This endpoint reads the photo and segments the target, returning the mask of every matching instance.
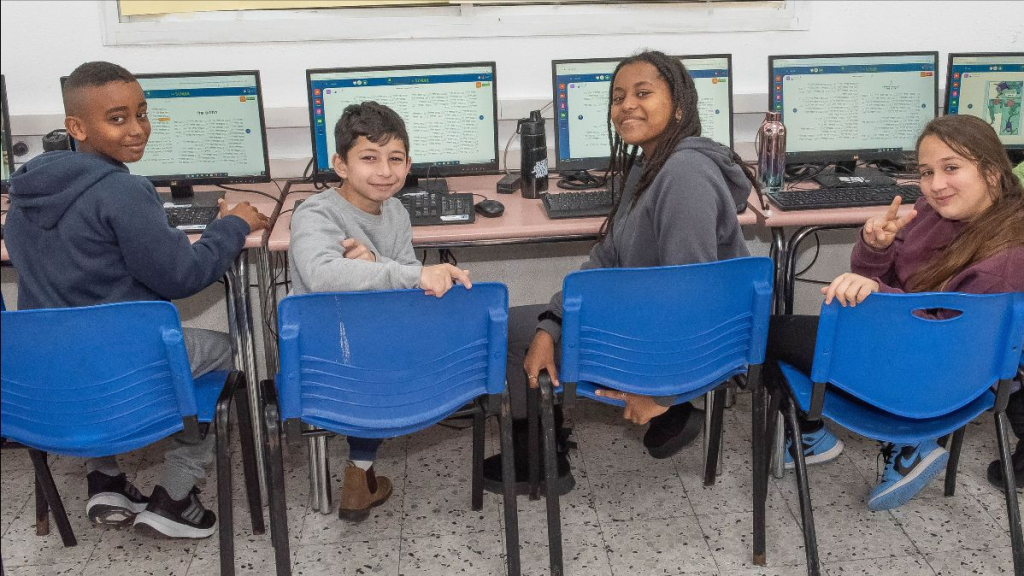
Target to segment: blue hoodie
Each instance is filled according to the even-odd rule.
[[[123,163],[97,154],[53,150],[29,161],[11,176],[10,203],[4,237],[11,261],[18,273],[18,307],[22,309],[81,306],[127,301],[177,299],[192,296],[224,275],[243,246],[250,229],[244,220],[233,216],[213,221],[196,244],[191,244],[186,234],[169,226],[162,204],[152,184],[144,177],[132,175]]]

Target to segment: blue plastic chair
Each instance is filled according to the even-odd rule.
[[[424,295],[421,290],[312,294],[286,297],[278,306],[280,369],[275,381],[264,381],[267,462],[269,466],[271,525],[278,575],[291,574],[282,455],[280,421],[293,441],[301,436],[300,423],[314,427],[313,435],[325,431],[365,438],[391,438],[424,429],[459,411],[469,403],[474,407],[472,509],[483,509],[484,415],[499,413],[504,478],[514,478],[509,400],[505,383],[508,295],[504,284],[481,283],[468,290],[456,285],[442,299]],[[509,574],[520,574],[517,514],[513,482],[508,482],[504,489],[505,532]]]
[[[87,458],[114,455],[138,449],[174,434],[203,435],[210,422],[216,436],[221,574],[234,575],[233,525],[229,436],[229,412],[232,399],[237,395],[247,493],[255,534],[264,531],[249,407],[246,402],[244,373],[236,371],[211,372],[193,381],[176,308],[168,302],[132,302],[77,308],[6,311],[2,313],[2,396],[0,403],[0,436],[29,447],[38,480],[49,502],[59,506],[60,499],[41,452]]]
[[[1024,548],[1004,411],[1021,359],[1021,344],[1024,339],[1024,293],[981,295],[947,293],[873,294],[855,307],[842,307],[837,303],[822,305],[812,370],[809,377],[784,362],[779,364],[784,383],[769,382],[770,415],[784,409],[796,467],[809,575],[820,573],[806,467],[799,437],[798,412],[810,421],[825,417],[854,432],[876,440],[901,444],[915,444],[953,434],[946,479],[946,496],[953,495],[957,462],[966,425],[988,409],[994,413],[1003,472],[1007,482],[1006,498],[1016,574],[1024,574]],[[768,439],[774,437],[775,418],[767,418],[768,432],[760,437],[766,451]],[[755,510],[764,510],[766,493],[755,493]],[[754,556],[764,560],[763,527]],[[761,470],[765,479],[769,470]]]
[[[704,484],[714,484],[721,440],[725,385],[734,378],[749,375],[746,382],[753,387],[759,386],[757,373],[764,358],[771,307],[773,264],[769,258],[752,257],[689,265],[632,269],[598,269],[573,272],[565,278],[563,289],[562,348],[560,375],[569,403],[573,393],[599,402],[622,406],[622,402],[594,394],[599,389],[604,388],[651,396],[676,396],[676,403],[688,402],[713,390],[712,417]],[[551,573],[562,573],[561,540],[553,430],[553,392],[548,374],[544,371],[539,379],[548,522]]]

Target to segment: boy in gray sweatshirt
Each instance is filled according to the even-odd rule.
[[[447,264],[424,266],[416,259],[412,244],[412,230],[408,213],[394,195],[403,185],[411,165],[408,134],[403,120],[391,109],[373,101],[347,107],[335,127],[336,153],[332,160],[335,171],[342,180],[342,185],[311,197],[292,215],[289,266],[294,294],[420,288],[428,295],[442,296],[457,282],[471,288],[468,272]],[[384,503],[392,493],[392,483],[388,478],[375,475],[372,465],[382,440],[347,437],[350,448],[349,461],[346,467],[339,515],[343,520],[360,521],[368,517],[371,509]]]

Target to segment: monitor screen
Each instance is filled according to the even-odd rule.
[[[5,78],[0,74],[0,123],[0,133],[0,150],[2,153],[2,184],[5,190],[14,168],[13,156],[11,152],[12,142],[10,129],[8,103],[7,99]]]
[[[407,127],[413,174],[444,176],[463,174],[498,173],[497,100],[495,62],[362,68],[316,69],[306,70],[313,151],[317,174],[333,175],[331,160],[335,152],[334,126],[348,105],[374,101],[392,108],[402,117]]]
[[[900,160],[915,149],[916,139],[926,124],[935,117],[937,106],[937,52],[910,52],[886,54],[769,56],[770,88],[770,109],[781,112],[786,129],[786,148],[788,162],[848,162],[854,160]]]
[[[1024,132],[1021,128],[1021,101],[1024,96],[1024,53],[978,53],[974,54],[950,54],[947,71],[946,102],[947,114],[967,114],[981,118],[993,126],[1005,147],[1015,149],[1024,149]]]
[[[610,145],[607,119],[610,83],[615,69],[621,59],[562,60],[553,62],[553,83],[556,106],[556,149],[557,169],[561,171],[587,169],[602,170],[608,167]],[[732,146],[732,119],[731,56],[727,55],[679,56],[693,78],[698,92],[698,107],[703,135],[727,146]]]
[[[260,78],[258,71],[234,71],[228,72],[153,74],[137,74],[146,98],[152,131],[143,158],[131,166],[132,173],[149,177],[156,185],[267,182],[270,178]]]

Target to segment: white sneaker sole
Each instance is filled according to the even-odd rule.
[[[136,503],[119,493],[108,492],[95,495],[88,500],[86,507],[86,515],[94,524],[118,526],[127,525],[140,513],[146,509],[146,503]]]
[[[835,459],[841,454],[844,449],[844,445],[842,441],[837,439],[836,443],[830,450],[811,456],[805,456],[805,463],[808,465],[813,465],[825,463]],[[784,469],[791,470],[795,468],[795,462],[787,462],[784,465]]]
[[[213,535],[217,528],[217,523],[207,529],[198,528],[178,522],[148,511],[143,511],[136,516],[134,526],[138,530],[141,526],[144,531],[149,531],[155,535],[170,538],[202,539]]]

